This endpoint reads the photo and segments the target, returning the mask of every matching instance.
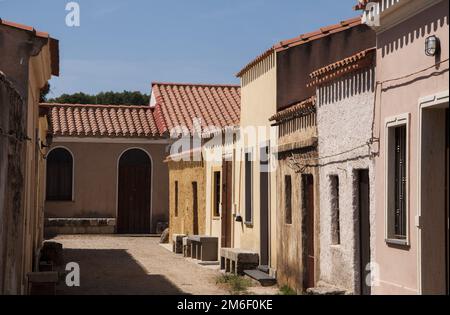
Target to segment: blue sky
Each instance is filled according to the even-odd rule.
[[[78,0],[81,10],[81,27],[70,28],[65,25],[67,0],[0,0],[0,18],[33,26],[37,29],[48,32],[60,41],[61,65],[61,77],[51,80],[52,90],[51,97],[80,91],[88,93],[107,91],[138,90],[149,94],[151,81],[207,83],[239,83],[234,75],[243,66],[275,43],[357,15],[352,8],[357,0],[157,0]]]

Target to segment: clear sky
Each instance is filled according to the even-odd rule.
[[[239,83],[234,75],[246,64],[275,43],[358,15],[352,8],[357,0],[78,0],[81,11],[80,27],[71,28],[66,26],[66,5],[70,0],[0,0],[0,18],[29,25],[46,32],[60,40],[61,68],[61,77],[52,80],[52,97],[65,93],[135,90],[149,93],[151,81],[206,83]]]

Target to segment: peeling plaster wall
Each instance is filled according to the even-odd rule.
[[[359,293],[359,226],[357,177],[357,171],[361,169],[369,169],[371,198],[370,203],[371,251],[373,262],[375,251],[375,220],[374,165],[368,143],[372,136],[374,97],[374,69],[370,69],[344,77],[319,88],[317,92],[318,101],[317,112],[319,141],[320,173],[320,203],[321,207],[320,238],[321,250],[320,259],[321,281],[346,289],[349,293]],[[339,176],[340,206],[340,222],[341,240],[340,245],[333,245],[331,238],[332,200],[330,176]]]
[[[170,242],[172,242],[172,234],[180,234],[193,235],[193,205],[192,182],[197,182],[198,196],[198,220],[199,234],[203,236],[206,232],[206,226],[205,194],[206,190],[205,185],[206,181],[205,177],[206,173],[204,162],[182,162],[169,162],[169,189],[170,193],[169,197],[170,217]],[[175,181],[178,181],[178,216],[175,215]]]

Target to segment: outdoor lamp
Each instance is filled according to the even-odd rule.
[[[440,50],[440,42],[439,38],[434,35],[427,38],[426,37],[425,46],[425,52],[427,56],[434,56],[438,54]]]
[[[236,222],[240,222],[239,223],[243,222],[243,219],[241,215],[237,215],[236,218]]]

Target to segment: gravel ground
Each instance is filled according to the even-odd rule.
[[[220,272],[211,268],[206,268],[198,265],[170,252],[158,244],[160,238],[148,237],[96,236],[60,236],[52,240],[62,243],[64,248],[64,257],[66,262],[76,262],[80,265],[81,275],[80,287],[68,288],[64,283],[57,288],[57,293],[63,295],[107,295],[111,294],[142,295],[159,295],[170,294],[181,295],[185,294],[202,295],[223,295],[228,293],[225,289],[218,287],[215,282]]]

